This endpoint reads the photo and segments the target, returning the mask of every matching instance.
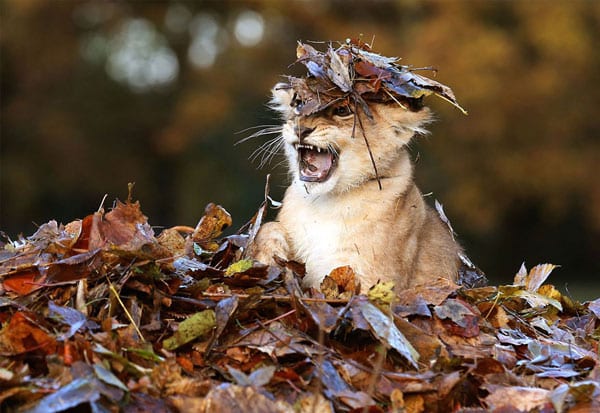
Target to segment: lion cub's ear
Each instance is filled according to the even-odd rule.
[[[291,117],[293,114],[293,108],[291,105],[295,94],[293,90],[289,84],[285,83],[277,83],[272,89],[272,98],[268,105],[273,109],[278,112],[285,118]]]

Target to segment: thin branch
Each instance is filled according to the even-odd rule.
[[[367,147],[370,159],[375,173],[375,177],[378,183],[379,190],[382,190],[382,186],[381,181],[376,164],[369,142],[366,136],[362,121],[357,111],[356,112],[357,106],[357,102],[355,98],[355,119],[357,119],[362,133],[363,138]],[[354,135],[354,125],[353,127],[353,137]]]

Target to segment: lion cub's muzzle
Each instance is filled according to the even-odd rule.
[[[324,182],[329,178],[337,163],[337,157],[331,150],[307,144],[297,144],[293,146],[298,151],[299,169],[299,174],[300,180],[307,182]]]

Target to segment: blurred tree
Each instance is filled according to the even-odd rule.
[[[237,227],[249,218],[261,200],[265,174],[272,168],[257,169],[247,158],[264,140],[257,139],[235,147],[235,142],[250,134],[246,128],[277,123],[265,106],[269,89],[283,73],[302,73],[302,67],[293,66],[296,40],[338,40],[362,34],[381,54],[402,56],[404,64],[439,67],[439,80],[451,86],[470,115],[466,117],[439,101],[429,100],[440,121],[432,125],[432,136],[415,142],[412,150],[418,163],[417,178],[423,191],[442,201],[470,255],[496,280],[509,281],[523,259],[530,264],[548,260],[563,266],[553,281],[574,280],[597,288],[600,269],[600,186],[596,182],[599,149],[600,57],[596,47],[600,38],[600,3],[582,0],[568,2],[410,1],[198,1],[142,2],[7,0],[1,2],[1,115],[0,228],[10,234],[30,234],[37,225],[53,218],[66,222],[95,210],[104,196],[125,198],[127,182],[136,181],[136,194],[154,225],[194,224],[208,201],[220,202],[232,213]],[[279,197],[285,184],[285,173],[281,168],[274,172],[272,191]]]

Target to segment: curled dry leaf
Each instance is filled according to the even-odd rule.
[[[232,221],[231,216],[225,209],[218,205],[211,203],[205,207],[205,213],[196,226],[193,232],[186,242],[186,252],[190,255],[193,248],[193,243],[198,243],[204,250],[215,251],[218,249],[218,244],[213,240],[218,237],[219,237],[224,229],[232,225]]]
[[[341,266],[343,267],[338,267],[332,270],[329,276],[337,284],[340,294],[347,293],[347,297],[360,291],[360,284],[356,277],[353,269],[349,266]]]
[[[523,263],[514,278],[514,285],[519,286],[525,286],[528,292],[536,293],[549,276],[552,271],[559,266],[552,264],[540,264],[534,267],[528,272],[525,266],[525,263]]]

